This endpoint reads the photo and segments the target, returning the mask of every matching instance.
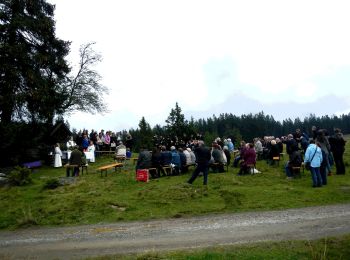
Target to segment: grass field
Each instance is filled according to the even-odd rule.
[[[166,218],[175,218],[205,214],[282,209],[320,205],[350,202],[350,184],[349,159],[350,143],[348,142],[345,158],[347,169],[347,174],[340,176],[334,175],[329,177],[327,186],[316,189],[311,188],[311,179],[309,171],[305,171],[299,179],[287,180],[284,173],[283,166],[287,159],[286,155],[278,166],[268,166],[265,161],[259,161],[256,166],[262,173],[254,175],[237,176],[238,169],[230,167],[228,172],[222,173],[209,173],[208,189],[203,189],[202,178],[198,178],[192,186],[186,183],[192,171],[187,174],[176,176],[162,177],[146,183],[135,181],[135,173],[133,164],[130,160],[121,171],[109,170],[106,177],[101,177],[100,173],[96,171],[97,167],[114,161],[110,156],[98,158],[96,163],[89,165],[89,174],[78,177],[74,184],[60,186],[55,189],[46,189],[45,185],[55,179],[65,176],[65,169],[45,166],[32,173],[33,183],[25,186],[0,188],[0,229],[13,229],[30,225],[50,226],[98,223]]]
[[[58,226],[167,218],[176,218],[199,215],[249,211],[260,211],[276,209],[282,209],[350,202],[350,142],[348,142],[344,158],[348,172],[342,176],[333,175],[329,177],[327,186],[315,189],[311,187],[310,173],[306,170],[299,179],[287,180],[283,168],[287,158],[283,158],[278,166],[268,166],[265,161],[258,161],[257,167],[262,173],[254,175],[237,176],[238,169],[230,167],[227,173],[209,173],[208,189],[203,188],[201,176],[191,185],[186,183],[193,169],[188,174],[158,178],[146,183],[136,182],[133,162],[129,161],[121,171],[109,170],[106,177],[101,177],[96,168],[114,161],[110,156],[102,157],[89,166],[89,174],[78,177],[73,184],[60,186],[54,189],[47,189],[47,185],[65,176],[65,169],[45,166],[33,172],[31,185],[0,188],[0,229],[16,229],[34,225],[41,226]],[[213,247],[203,249],[168,252],[157,252],[135,255],[100,257],[96,259],[287,259],[349,259],[350,235],[340,237],[323,239],[315,241],[297,241],[267,242],[244,245]]]

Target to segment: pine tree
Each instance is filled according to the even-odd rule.
[[[61,102],[62,96],[57,94],[57,88],[58,84],[66,75],[70,70],[65,58],[69,51],[69,43],[55,37],[54,6],[42,0],[4,0],[0,5],[0,55],[1,59],[0,74],[0,117],[2,123],[8,123],[13,120],[20,119],[27,121],[52,121],[57,107]]]

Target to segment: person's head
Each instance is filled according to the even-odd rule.
[[[276,141],[275,140],[271,140],[271,145],[276,145]]]
[[[198,140],[198,146],[204,146],[204,141],[202,140]]]
[[[341,133],[341,129],[339,128],[335,128],[334,131],[336,134]]]

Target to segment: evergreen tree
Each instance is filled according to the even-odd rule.
[[[89,43],[81,47],[80,54],[80,62],[76,76],[69,75],[71,70],[65,59],[69,52],[70,43],[57,38],[55,34],[54,5],[48,3],[44,0],[7,0],[0,3],[0,55],[1,59],[0,74],[0,119],[2,123],[7,124],[14,121],[41,122],[52,124],[55,116],[62,116],[66,113],[76,110],[92,112],[106,110],[101,94],[108,92],[106,88],[100,84],[100,75],[91,68],[101,60],[100,56],[92,50],[93,43]]]
[[[177,139],[182,139],[187,136],[188,129],[188,125],[186,120],[185,119],[184,114],[181,113],[181,109],[176,101],[175,109],[171,109],[171,111],[166,121],[167,125],[167,130],[170,137]]]
[[[0,74],[0,117],[2,123],[9,123],[14,119],[21,119],[27,121],[52,121],[54,116],[54,111],[61,102],[62,96],[57,94],[57,84],[66,77],[65,76],[70,70],[65,58],[69,51],[69,43],[55,37],[54,6],[43,0],[5,0],[0,5],[0,55],[1,59]]]
[[[149,149],[151,149],[153,146],[153,135],[152,130],[150,126],[147,122],[143,116],[139,123],[139,141],[138,139],[139,148],[143,147]]]

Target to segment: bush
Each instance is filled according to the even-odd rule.
[[[58,179],[54,178],[50,178],[52,179],[48,179],[44,185],[44,189],[55,189],[59,186],[61,185]]]
[[[28,184],[32,182],[31,175],[30,177],[31,172],[28,168],[17,166],[16,167],[10,173],[8,176],[9,181],[11,185],[18,186],[22,186]]]

